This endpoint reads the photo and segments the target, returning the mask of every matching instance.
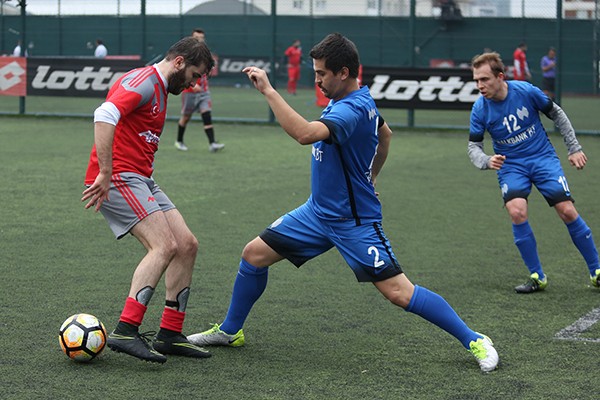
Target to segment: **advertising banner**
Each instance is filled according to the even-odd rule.
[[[130,70],[144,65],[141,60],[106,59],[82,58],[32,58],[27,58],[27,95],[50,96],[97,97],[105,97],[113,83],[125,73]]]
[[[364,66],[363,71],[363,84],[368,85],[371,93],[379,108],[430,109],[463,110],[469,110],[480,95],[475,83],[472,79],[472,73],[470,69],[454,68],[390,68],[370,67]]]
[[[26,85],[27,81],[26,72],[26,58],[22,57],[0,57],[0,95],[9,96],[26,96]]]

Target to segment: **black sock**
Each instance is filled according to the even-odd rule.
[[[178,124],[178,128],[177,141],[179,142],[183,142],[183,138],[186,127]]]
[[[209,144],[215,143],[214,132],[213,128],[207,128],[209,129],[205,129],[205,132],[207,137],[209,141]]]
[[[114,331],[116,333],[125,335],[134,333],[138,332],[138,327],[136,326],[123,321],[119,321]]]
[[[168,339],[181,335],[181,333],[164,328],[160,328],[159,333],[158,331],[157,337],[159,337],[163,339]]]

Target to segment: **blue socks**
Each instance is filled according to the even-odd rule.
[[[250,311],[254,304],[260,297],[266,288],[268,277],[268,267],[260,268],[256,268],[243,259],[240,261],[240,267],[234,285],[230,305],[225,319],[219,329],[229,334],[236,334],[242,327]]]
[[[595,275],[595,270],[600,268],[598,252],[594,242],[591,230],[579,215],[578,218],[571,222],[566,224],[568,230],[573,242],[585,260],[591,275]],[[513,229],[514,241],[518,248],[525,264],[531,273],[538,273],[541,279],[545,278],[537,252],[535,237],[527,220],[521,224],[513,224]]]
[[[542,269],[537,250],[537,245],[535,237],[528,221],[526,221],[520,224],[512,224],[515,245],[517,246],[524,262],[531,274],[538,273],[540,279],[544,280],[545,275]]]
[[[586,262],[591,275],[595,275],[595,270],[599,268],[599,259],[598,252],[593,239],[591,230],[579,215],[578,218],[566,225],[573,242],[582,255]]]
[[[483,336],[478,334],[469,328],[448,303],[441,296],[415,284],[415,290],[406,311],[416,314],[444,330],[458,339],[466,349],[470,349],[469,345],[471,341],[475,341]]]

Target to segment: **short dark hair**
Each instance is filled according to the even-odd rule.
[[[204,64],[209,72],[214,66],[214,60],[208,47],[205,42],[201,42],[192,37],[186,37],[181,39],[170,47],[166,54],[165,59],[169,61],[178,56],[182,56],[186,64],[189,65],[199,66]]]
[[[195,33],[205,34],[205,31],[203,29],[199,28],[196,28],[192,30],[192,34]]]
[[[479,55],[475,56],[472,60],[471,64],[473,68],[478,68],[485,64],[489,64],[492,72],[496,78],[501,73],[505,73],[505,67],[500,56],[498,52],[489,52]]]
[[[359,70],[360,63],[358,51],[356,45],[350,40],[339,33],[333,33],[328,35],[320,42],[313,47],[310,52],[310,57],[318,60],[325,59],[325,67],[335,73],[338,73],[342,68],[347,67],[349,71],[349,76],[357,79]]]

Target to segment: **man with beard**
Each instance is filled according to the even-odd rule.
[[[455,337],[476,359],[482,371],[488,372],[494,370],[498,363],[498,355],[489,338],[470,329],[449,304],[440,295],[410,282],[396,258],[382,227],[381,204],[375,191],[376,179],[387,157],[392,132],[380,115],[367,86],[360,87],[358,82],[359,64],[358,52],[353,42],[338,33],[327,36],[311,50],[316,84],[330,101],[318,120],[309,122],[291,108],[269,82],[266,72],[255,67],[248,67],[243,70],[255,86],[265,97],[277,120],[288,135],[302,145],[312,145],[312,161],[311,196],[304,204],[281,217],[245,246],[227,314],[222,324],[215,324],[210,330],[189,336],[188,340],[197,345],[221,345],[233,347],[241,346],[246,342],[242,327],[251,309],[266,288],[269,267],[285,258],[298,267],[335,247],[344,258],[359,282],[370,282],[392,303],[427,320]],[[382,331],[395,331],[396,327],[382,326]]]
[[[82,199],[86,209],[92,207],[103,215],[118,240],[130,232],[146,248],[147,253],[135,269],[129,292],[117,326],[109,335],[106,345],[114,351],[123,352],[143,360],[160,363],[166,362],[165,354],[202,358],[211,356],[209,352],[188,342],[182,331],[198,243],[179,212],[167,196],[152,179],[154,158],[165,122],[168,93],[179,94],[212,69],[214,61],[206,44],[188,36],[172,45],[163,60],[156,64],[127,72],[111,87],[105,101],[94,113],[94,142],[85,179],[85,188]],[[156,285],[165,274],[166,300],[158,333],[152,344],[148,334],[140,334],[139,329]]]

